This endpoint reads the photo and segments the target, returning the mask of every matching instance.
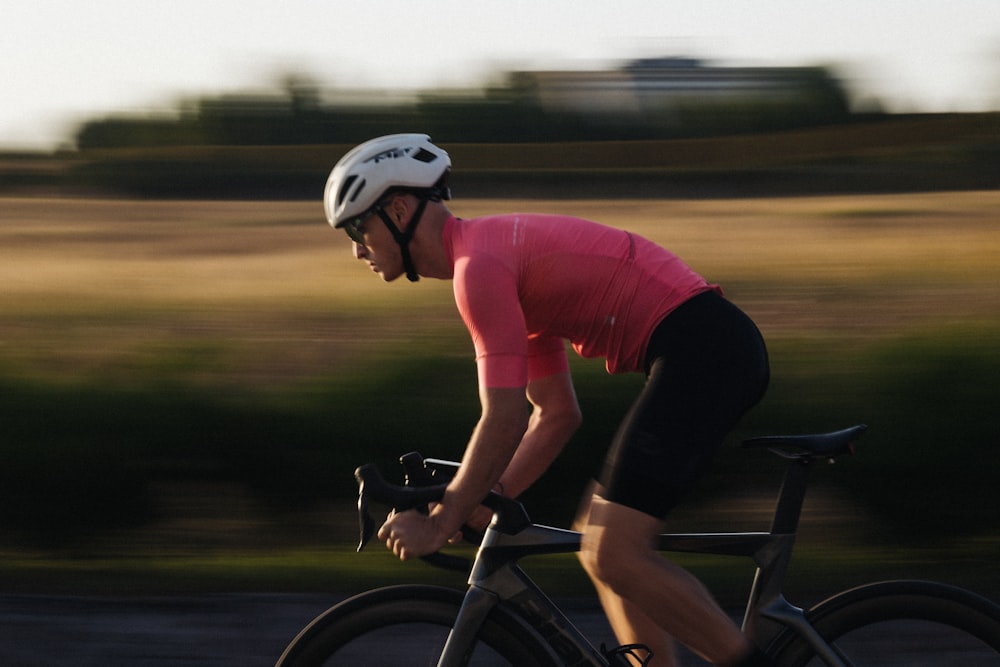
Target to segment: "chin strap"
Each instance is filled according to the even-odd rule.
[[[400,231],[396,225],[382,208],[378,207],[376,211],[400,247],[402,259],[407,278],[411,282],[417,282],[420,278],[413,263],[409,248],[409,244],[421,219],[428,201],[440,201],[442,197],[441,193],[435,191],[428,195],[420,198],[418,206],[405,231]]]

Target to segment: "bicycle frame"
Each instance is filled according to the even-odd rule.
[[[790,629],[810,645],[829,667],[851,667],[842,654],[819,635],[806,618],[804,611],[785,600],[783,589],[795,541],[811,468],[815,462],[854,452],[852,444],[867,428],[861,425],[840,431],[810,436],[771,436],[744,441],[744,447],[765,447],[790,461],[780,490],[770,531],[764,532],[661,534],[657,545],[659,551],[749,557],[758,566],[744,613],[743,631],[752,642],[765,649],[784,629]],[[579,552],[581,545],[581,533],[531,523],[521,503],[492,493],[482,502],[494,510],[494,517],[483,538],[468,581],[469,587],[439,660],[438,667],[461,667],[490,611],[500,603],[522,617],[545,640],[563,664],[578,667],[608,667],[608,662],[520,567],[519,561],[527,556]],[[355,473],[359,482],[360,550],[370,540],[375,528],[367,508],[368,497],[388,503],[400,510],[420,507],[439,499],[460,464],[454,462],[423,458],[413,452],[400,459],[407,471],[407,486],[389,486],[371,466],[363,466]]]
[[[533,524],[515,534],[507,534],[497,529],[495,520],[488,530],[478,552],[469,579],[469,588],[437,667],[457,667],[474,642],[477,632],[492,608],[499,603],[510,606],[536,629],[565,665],[607,667],[607,661],[520,567],[518,560],[535,555],[578,552],[582,538],[578,532]],[[666,552],[752,557],[757,566],[743,621],[743,631],[753,641],[763,648],[787,626],[807,640],[830,667],[847,667],[843,657],[820,637],[806,619],[803,610],[789,603],[782,592],[794,544],[812,458],[802,457],[791,461],[780,491],[771,530],[766,532],[702,533],[665,534],[659,537],[658,550]]]

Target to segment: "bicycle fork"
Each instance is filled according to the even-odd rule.
[[[438,667],[461,667],[471,654],[478,633],[491,611],[503,601],[526,625],[526,630],[537,633],[567,667],[608,667],[609,662],[575,627],[563,613],[531,580],[516,563],[516,554],[523,547],[545,543],[549,548],[549,553],[570,552],[578,549],[579,535],[559,529],[532,525],[516,535],[506,535],[492,528],[488,529],[479,551],[469,581],[469,588],[441,655]],[[611,666],[632,667],[628,662],[614,662],[625,658],[612,658]]]
[[[498,602],[496,596],[472,585],[466,594],[455,622],[449,634],[437,667],[462,667],[466,665],[473,649],[480,629],[488,615]]]

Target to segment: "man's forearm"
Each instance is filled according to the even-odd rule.
[[[579,427],[582,419],[569,373],[559,373],[535,380],[527,387],[527,396],[535,406],[530,418],[528,427],[509,466],[501,478],[504,494],[513,497],[520,495],[543,475]]]
[[[510,463],[499,479],[504,494],[511,497],[517,497],[537,481],[545,472],[562,451],[575,429],[564,424],[548,423],[543,419],[532,417],[529,426]]]
[[[442,530],[453,532],[459,530],[487,494],[496,484],[508,466],[526,431],[528,419],[523,389],[487,389],[488,395],[484,395],[484,412],[467,446],[459,471],[449,485],[444,497],[432,514],[439,523]]]

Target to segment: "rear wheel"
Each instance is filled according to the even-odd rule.
[[[946,585],[928,582],[899,581],[870,585],[848,591],[826,601],[807,613],[807,618],[827,643],[832,645],[851,667],[929,667],[954,666],[971,667],[1000,666],[1000,607],[973,593]],[[787,630],[774,641],[768,651],[780,667],[821,667],[826,664],[809,644],[791,630]]]
[[[463,600],[463,594],[453,589],[429,586],[406,585],[377,589],[349,599],[333,607],[318,617],[292,641],[277,663],[277,667],[361,666],[366,667],[435,667]],[[548,651],[535,632],[520,619],[497,606],[489,615],[465,664],[472,667],[553,667]]]

